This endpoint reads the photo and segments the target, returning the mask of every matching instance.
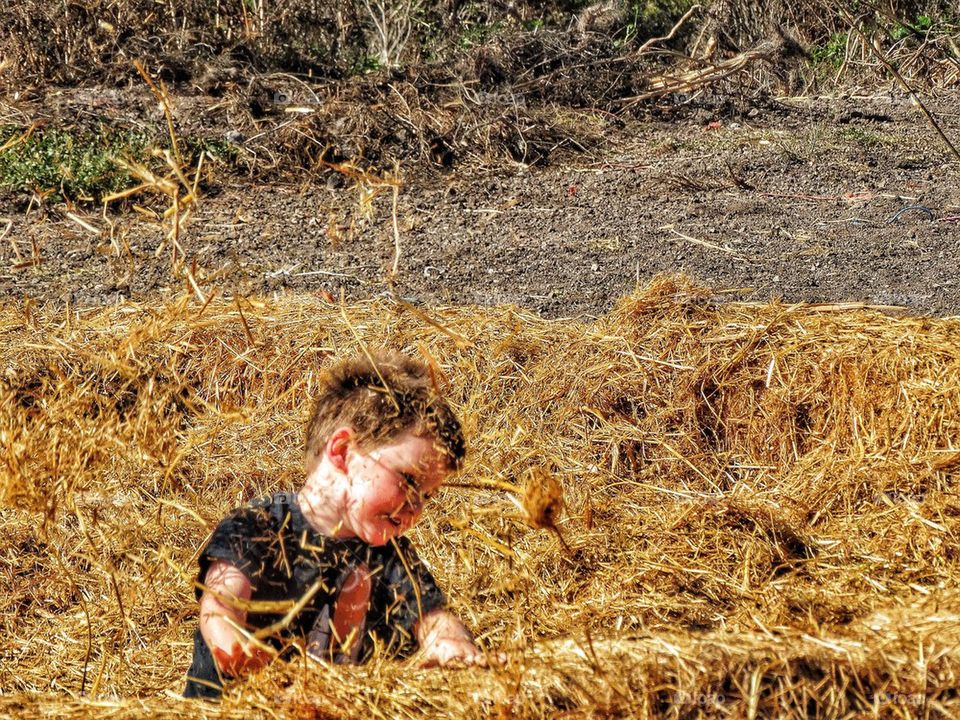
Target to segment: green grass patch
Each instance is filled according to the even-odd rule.
[[[811,61],[815,65],[828,65],[838,69],[842,63],[846,53],[846,49],[848,41],[848,33],[844,32],[839,32],[833,34],[829,40],[822,45],[813,47],[810,52]]]
[[[239,145],[224,138],[207,138],[192,136],[187,136],[179,141],[181,151],[192,165],[196,164],[202,151],[210,159],[217,163],[231,167],[239,167],[243,153]]]
[[[145,134],[132,132],[80,133],[62,129],[39,129],[27,135],[24,128],[13,126],[0,127],[0,147],[8,146],[0,155],[0,186],[17,190],[32,190],[44,195],[83,201],[98,201],[104,196],[131,186],[135,181],[115,159],[123,156],[143,163],[146,159],[149,139]]]
[[[891,33],[894,40],[900,40],[913,35],[923,36],[933,29],[934,21],[929,15],[920,14],[911,22],[898,22]]]
[[[165,176],[169,169],[162,161],[152,156],[150,150],[156,145],[154,136],[143,132],[109,130],[99,133],[50,128],[38,129],[31,133],[21,126],[0,126],[0,148],[7,147],[0,154],[0,188],[36,192],[55,201],[67,199],[76,202],[101,202],[104,197],[141,183],[118,160],[131,160]],[[216,163],[227,166],[235,166],[239,163],[241,152],[237,145],[221,138],[204,138],[191,136],[179,139],[180,149],[187,164],[194,164],[202,152]]]
[[[893,146],[897,140],[892,136],[863,129],[864,128],[850,126],[841,129],[838,134],[838,138],[843,141],[853,143],[867,147]]]
[[[480,23],[465,25],[459,34],[457,39],[457,43],[461,48],[466,49],[477,46],[482,45],[499,32],[501,32],[505,26],[503,22],[496,22],[492,23]],[[443,61],[445,58],[437,58],[438,61]]]

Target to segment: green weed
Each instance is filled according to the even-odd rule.
[[[841,129],[838,133],[838,138],[841,140],[858,144],[867,147],[874,147],[889,146],[895,144],[895,140],[892,136],[874,132],[857,127],[849,126]]]
[[[915,34],[918,35],[924,35],[933,28],[933,21],[931,17],[927,15],[919,15],[912,23],[908,22],[899,22],[892,32],[893,40],[901,40]]]
[[[129,160],[156,170],[164,169],[162,162],[151,156],[152,138],[148,133],[110,130],[98,133],[49,128],[35,130],[31,133],[19,126],[0,126],[0,152],[0,187],[23,191],[34,191],[55,200],[67,199],[82,202],[100,202],[103,197],[140,183],[117,159]],[[240,151],[236,145],[224,139],[191,137],[180,139],[181,147],[189,162],[193,162],[202,152],[212,160],[228,166],[236,165],[240,158]]]
[[[823,45],[812,48],[811,53],[811,58],[814,65],[829,65],[837,68],[841,65],[845,56],[849,37],[848,32],[839,32],[833,34],[830,39]]]
[[[356,61],[351,69],[352,75],[363,75],[376,72],[382,69],[380,61],[376,56],[370,55],[363,55]]]
[[[199,158],[201,152],[212,159],[229,166],[236,166],[243,154],[239,146],[235,143],[223,138],[202,138],[190,136],[183,141],[183,145],[189,155],[193,159]]]
[[[503,29],[504,24],[500,22],[493,23],[479,23],[467,25],[460,33],[458,39],[458,44],[461,48],[466,49],[484,44],[493,36]]]
[[[23,127],[6,126],[0,128],[0,147],[8,145],[7,149],[0,153],[0,186],[21,190],[29,190],[77,200],[92,201],[132,185],[132,177],[115,161],[116,157],[127,157],[141,162],[146,154],[148,139],[145,135],[132,132],[99,134],[89,133],[80,134],[60,129],[42,129],[26,135]]]

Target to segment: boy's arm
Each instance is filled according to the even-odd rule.
[[[215,560],[210,566],[203,581],[207,588],[201,597],[199,626],[201,634],[222,673],[233,676],[258,669],[269,661],[270,655],[248,642],[234,626],[243,626],[246,620],[246,611],[229,602],[230,596],[248,601],[252,594],[252,587],[248,578],[234,565],[224,560]],[[214,593],[219,593],[222,599]]]
[[[423,654],[423,663],[425,667],[442,666],[452,663],[461,663],[469,665],[486,665],[486,657],[474,643],[471,633],[456,616],[442,608],[437,608],[424,615],[416,625],[415,632]]]

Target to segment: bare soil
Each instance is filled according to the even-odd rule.
[[[745,298],[896,305],[935,315],[960,314],[957,261],[960,256],[960,166],[916,107],[900,93],[859,97],[771,100],[733,107],[729,102],[706,100],[674,110],[667,105],[620,127],[608,123],[602,147],[553,157],[548,167],[459,165],[451,169],[412,167],[405,175],[396,213],[401,253],[394,288],[421,303],[517,303],[553,316],[600,313],[637,283],[661,272],[681,271]],[[318,181],[266,185],[224,175],[205,197],[180,242],[204,292],[265,293],[290,289],[359,298],[385,293],[395,251],[390,192],[365,203],[351,179],[333,172]],[[130,211],[117,215],[80,214],[103,232],[97,236],[66,216],[64,209],[29,210],[26,197],[0,194],[0,213],[13,221],[0,250],[0,295],[86,306],[181,292],[186,282],[172,275],[169,249],[156,253],[161,237],[159,226]],[[960,92],[954,90],[926,100],[949,136],[960,141]],[[584,123],[597,121],[584,111]]]

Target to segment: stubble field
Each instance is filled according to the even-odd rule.
[[[25,0],[17,5],[47,36],[11,22],[0,34],[0,295],[0,659],[0,714],[18,717],[550,717],[763,718],[956,717],[960,631],[960,328],[956,262],[960,249],[960,172],[946,139],[960,137],[954,25],[937,20],[921,34],[924,8],[894,4],[912,23],[893,27],[885,14],[860,23],[860,33],[890,31],[878,45],[921,92],[912,99],[854,30],[800,23],[805,4],[775,17],[810,43],[800,60],[787,39],[750,43],[747,3],[716,3],[683,21],[720,40],[709,56],[693,31],[655,57],[624,14],[539,15],[524,2],[480,19],[460,9],[455,63],[357,69],[342,59],[357,47],[349,15],[326,71],[267,50],[307,51],[306,40],[250,31],[258,16],[226,12],[231,45],[217,46],[203,2],[187,4],[168,35],[113,34],[137,3],[89,5],[90,38]],[[424,358],[465,423],[470,451],[465,469],[431,506],[411,537],[484,649],[507,654],[500,668],[428,670],[379,658],[362,668],[281,662],[230,688],[220,706],[179,699],[196,621],[196,553],[219,518],[254,497],[297,488],[303,425],[317,373],[333,358],[381,345]],[[674,13],[657,34],[664,37],[690,4],[660,3]],[[543,501],[564,504],[556,526],[545,527]],[[214,59],[174,53],[185,36]]]

